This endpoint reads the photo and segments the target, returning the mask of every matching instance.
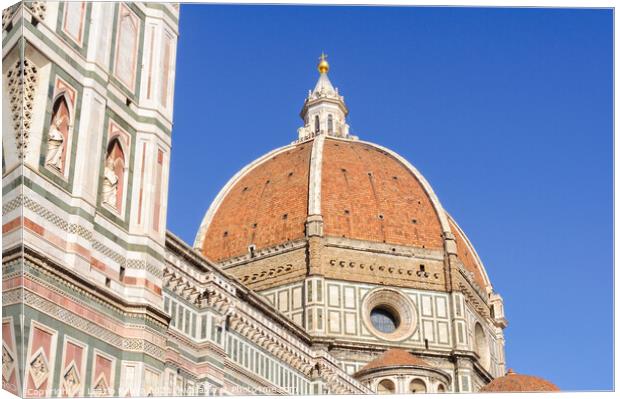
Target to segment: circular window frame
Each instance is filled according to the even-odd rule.
[[[412,336],[417,327],[417,310],[412,300],[407,296],[398,290],[390,288],[376,288],[368,293],[364,296],[362,307],[362,319],[367,329],[375,336],[380,339],[394,342],[397,341],[402,341]],[[384,308],[394,312],[394,316],[398,318],[399,324],[393,332],[387,333],[377,330],[374,326],[371,319],[371,312],[376,308]]]

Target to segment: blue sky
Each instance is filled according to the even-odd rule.
[[[612,174],[613,150],[612,78],[613,14],[611,10],[475,8],[402,8],[314,6],[221,6],[193,4],[181,6],[168,217],[168,228],[191,244],[209,203],[233,174],[256,157],[295,139],[304,97],[317,81],[316,61],[322,50],[329,54],[331,81],[340,89],[350,110],[349,121],[353,135],[392,148],[413,163],[428,179],[443,204],[469,236],[485,264],[495,289],[503,296],[509,325],[505,331],[507,364],[520,373],[538,375],[551,380],[565,390],[608,390],[612,388],[613,342]]]

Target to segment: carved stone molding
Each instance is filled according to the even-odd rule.
[[[29,372],[31,377],[34,384],[34,389],[39,389],[46,380],[49,375],[49,362],[42,349],[41,348],[33,354],[29,362]]]
[[[61,383],[66,395],[70,397],[76,396],[80,389],[82,384],[81,378],[78,370],[74,360],[65,368],[62,379]]]
[[[16,10],[17,10],[20,4],[18,3],[3,10],[2,15],[2,30],[6,30],[10,29],[10,26]]]
[[[26,2],[24,3],[25,5],[32,13],[37,19],[43,21],[45,18],[47,10],[47,7],[46,2],[42,1],[34,1],[30,2]]]
[[[26,153],[29,141],[35,94],[38,81],[38,71],[35,65],[29,59],[17,60],[7,72],[7,82],[11,114],[15,136],[18,156],[20,159],[24,157]]]
[[[96,324],[71,312],[28,291],[24,291],[23,299],[23,303],[48,315],[72,327],[73,327],[123,350],[135,352],[145,352],[157,358],[162,358],[165,352],[161,347],[153,344],[141,338],[126,338],[103,328]],[[3,295],[3,301],[6,299]]]
[[[16,362],[14,356],[10,352],[7,346],[3,342],[2,347],[2,378],[4,382],[9,382],[11,378],[12,374],[15,369]]]

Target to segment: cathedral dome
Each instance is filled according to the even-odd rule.
[[[509,369],[506,375],[495,379],[481,389],[480,392],[542,392],[561,391],[555,384],[541,378],[533,376],[518,374],[511,369]]]
[[[276,252],[314,236],[344,240],[372,251],[385,251],[406,256],[422,255],[435,261],[430,278],[437,288],[444,285],[443,258],[454,254],[460,260],[467,278],[484,291],[490,292],[490,284],[481,261],[463,232],[443,208],[428,182],[417,169],[396,152],[350,135],[346,119],[348,111],[343,98],[328,78],[324,54],[319,65],[320,76],[314,89],[309,92],[301,111],[304,126],[298,130],[298,139],[291,144],[272,151],[249,164],[240,171],[225,185],[207,211],[196,237],[194,247],[207,257],[223,265],[239,264],[247,257]],[[421,273],[428,277],[429,271],[422,264],[421,270],[383,265],[378,269],[396,269],[392,276],[371,280],[382,282],[397,282],[415,278],[411,273]],[[359,275],[381,274],[371,266],[363,270],[349,270]],[[267,270],[252,270],[252,274],[240,277],[259,279]],[[367,277],[357,281],[370,281]]]
[[[326,136],[319,136],[304,142],[299,142],[274,150],[246,166],[226,184],[208,210],[196,239],[195,247],[209,258],[217,262],[245,255],[250,250],[258,251],[306,238],[307,220],[317,216],[322,218],[324,236],[345,238],[376,243],[383,243],[432,250],[443,250],[446,235],[454,235],[458,257],[480,287],[488,286],[488,279],[481,263],[473,248],[454,220],[443,209],[429,184],[419,172],[401,156],[381,146],[364,141]]]

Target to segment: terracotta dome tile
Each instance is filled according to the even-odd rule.
[[[439,250],[443,248],[442,227],[437,209],[444,212],[440,205],[434,204],[422,178],[395,155],[371,143],[325,137],[322,147],[322,161],[319,165],[321,179],[315,187],[320,188],[319,207],[323,220],[323,231],[326,236]],[[248,246],[253,245],[258,250],[305,238],[305,223],[308,217],[311,160],[313,151],[319,151],[321,144],[311,140],[306,142],[289,146],[252,164],[243,172],[222,192],[222,196],[212,207],[213,214],[201,229],[200,247],[204,255],[217,262],[248,253]],[[469,243],[454,221],[448,217],[450,227],[456,238],[458,256],[467,270],[473,272],[475,282],[485,287],[484,271]]]
[[[393,348],[388,350],[378,357],[368,363],[359,370],[358,370],[356,374],[360,374],[367,371],[375,369],[380,369],[388,367],[409,366],[431,367],[429,364],[419,357],[413,355],[405,350]]]
[[[506,375],[495,379],[488,384],[481,388],[480,392],[543,392],[560,391],[560,389],[554,384],[539,377],[526,375],[518,374],[511,370],[510,369]]]
[[[305,222],[307,215],[309,166],[312,142],[297,145],[262,162],[243,176],[231,188],[219,206],[207,230],[202,249],[203,254],[216,261],[248,253],[248,246],[254,245],[259,249],[302,238],[305,234]]]
[[[327,139],[324,144],[321,195],[325,235],[371,241],[438,249],[443,246],[441,225],[434,207],[427,193],[415,176],[397,159],[377,147],[361,142]]]

